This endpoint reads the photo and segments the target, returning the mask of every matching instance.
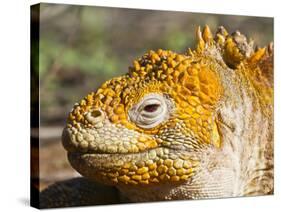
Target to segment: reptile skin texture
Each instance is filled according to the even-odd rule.
[[[85,178],[79,178],[80,185],[90,189],[83,189],[86,203],[91,205],[112,203],[217,198],[273,194],[273,44],[263,48],[254,48],[254,43],[238,31],[230,34],[223,27],[219,27],[216,33],[212,33],[207,25],[201,32],[200,27],[196,30],[197,44],[194,50],[189,49],[182,54],[167,50],[150,51],[134,61],[127,74],[106,81],[96,91],[89,94],[73,107],[69,115],[62,137],[63,145],[67,152],[70,164]],[[49,200],[45,207],[75,205],[71,196],[77,187],[77,182],[72,183],[60,182],[47,189],[42,197]],[[67,196],[56,205],[52,205],[51,195],[45,194],[63,186],[59,196]],[[108,192],[110,200],[101,200],[95,196],[99,192]],[[66,186],[70,191],[64,192]]]

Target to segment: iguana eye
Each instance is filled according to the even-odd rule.
[[[129,111],[129,117],[131,121],[135,123],[139,127],[147,129],[152,128],[156,126],[165,120],[169,118],[171,110],[172,104],[170,100],[165,96],[160,94],[150,94],[141,99],[140,102],[133,106]]]
[[[145,105],[144,110],[147,112],[154,112],[161,106],[157,104],[151,104],[146,106]]]

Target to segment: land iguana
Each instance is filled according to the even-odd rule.
[[[67,151],[70,164],[84,177],[55,184],[41,193],[42,207],[52,207],[130,202],[215,198],[273,194],[273,45],[271,44],[264,48],[254,48],[254,44],[238,31],[230,34],[222,27],[213,35],[207,25],[202,31],[198,28],[196,33],[198,41],[195,51],[190,49],[183,55],[167,50],[150,51],[140,58],[134,61],[127,74],[106,81],[96,92],[92,92],[75,105],[70,113],[62,137],[63,146]]]

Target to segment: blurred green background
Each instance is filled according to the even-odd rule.
[[[65,154],[61,154],[63,150],[59,143],[61,132],[66,118],[74,103],[78,101],[88,93],[95,90],[101,83],[113,77],[126,73],[133,60],[141,56],[150,49],[168,49],[179,52],[183,52],[189,47],[193,48],[195,44],[195,30],[198,25],[204,26],[208,24],[214,33],[217,27],[222,25],[230,32],[238,30],[255,40],[256,45],[263,46],[273,40],[273,18],[252,17],[248,16],[220,15],[197,13],[161,11],[131,9],[111,8],[88,6],[77,6],[53,4],[40,4],[40,11],[39,76],[40,82],[40,138],[42,142],[42,151],[40,155],[41,164],[41,180],[48,184],[58,180],[71,177],[75,174],[66,161]],[[69,171],[63,173],[62,168]]]

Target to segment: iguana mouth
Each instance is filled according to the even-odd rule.
[[[133,161],[137,162],[138,161],[153,160],[160,156],[160,157],[164,155],[166,152],[166,155],[169,151],[167,148],[159,147],[135,153],[117,153],[95,152],[85,152],[87,153],[79,152],[68,152],[68,157],[71,158],[81,159],[89,161],[93,166],[94,167],[100,167],[98,166],[106,167],[110,165],[108,164],[115,164],[112,166],[116,166],[117,167],[121,165],[120,161],[127,162]]]
[[[125,153],[121,152],[113,152],[115,153],[108,151],[90,150],[86,151],[86,152],[77,150],[79,151],[71,152],[71,151],[69,152],[73,154],[86,155],[93,156],[107,157],[111,157],[115,155],[117,156],[134,155],[145,153],[149,153],[149,152],[154,150],[163,149],[167,147],[160,146],[158,147],[152,148],[143,150],[138,152],[129,152]],[[169,149],[171,148],[166,148]]]

